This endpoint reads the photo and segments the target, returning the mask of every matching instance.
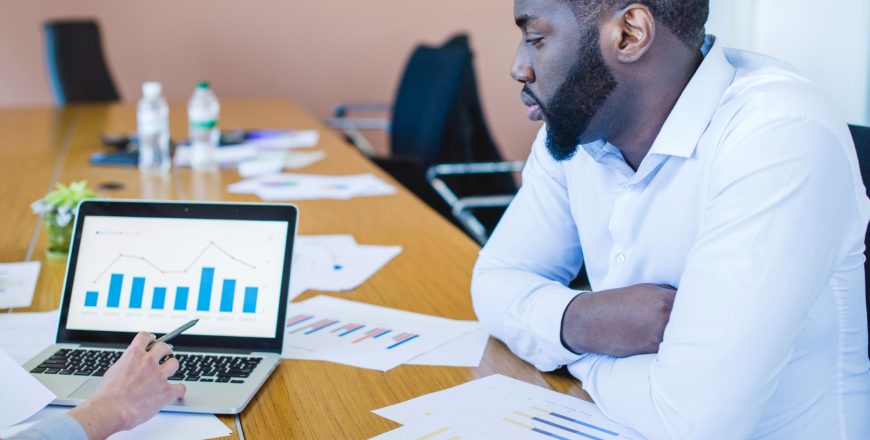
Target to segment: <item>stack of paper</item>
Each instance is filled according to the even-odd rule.
[[[315,130],[305,130],[299,131],[285,130],[281,131],[255,132],[252,134],[262,133],[262,136],[256,136],[239,144],[220,147],[216,149],[215,158],[221,167],[234,167],[243,161],[255,158],[259,155],[271,152],[282,152],[299,148],[315,147],[319,139],[319,133]],[[176,147],[173,164],[178,167],[185,167],[190,166],[191,152],[189,145],[180,145]]]
[[[489,337],[481,338],[479,323],[471,321],[458,321],[324,296],[319,296],[302,302],[290,304],[288,308],[282,357],[293,359],[321,360],[377,370],[386,371],[404,363],[412,363],[422,355],[432,353],[419,364],[439,365],[442,359],[455,364],[479,363]],[[471,340],[463,338],[472,334]]]
[[[243,177],[252,177],[279,173],[284,169],[296,170],[309,166],[324,159],[326,155],[326,151],[316,151],[304,152],[297,149],[315,146],[319,139],[319,133],[315,130],[293,131],[279,131],[250,132],[246,141],[239,144],[219,147],[215,152],[215,159],[221,168],[231,168],[238,167],[239,174]],[[179,145],[176,149],[173,161],[174,165],[180,167],[189,167],[192,155],[189,145]]]
[[[0,389],[2,393],[0,397],[0,428],[10,426],[28,418],[42,409],[54,400],[56,396],[4,352],[0,349]]]
[[[336,176],[285,173],[249,179],[229,185],[228,192],[242,194],[254,194],[266,201],[278,201],[324,199],[348,199],[356,197],[390,195],[395,194],[395,188],[373,174],[368,173],[364,174]]]
[[[0,314],[0,350],[4,351],[19,364],[23,364],[50,345],[54,344],[56,338],[58,318],[58,310],[49,312],[31,313],[8,313]]]
[[[358,245],[352,235],[317,235],[315,236],[299,236],[294,240],[293,259],[291,266],[290,295],[291,300],[306,290],[333,291],[337,292],[354,290],[399,254],[403,249],[399,246]]]
[[[31,305],[32,299],[39,274],[40,268],[40,263],[36,261],[34,262],[4,263],[0,263],[0,309],[4,308],[27,307]]]
[[[554,438],[568,440],[611,439],[643,439],[641,435],[608,419],[594,404],[563,394],[500,375],[493,375],[441,391],[429,394],[372,412],[406,426],[377,437],[377,439],[424,438],[432,440],[454,438],[490,438],[543,440]]]

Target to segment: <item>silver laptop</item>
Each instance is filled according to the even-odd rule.
[[[169,381],[185,383],[187,390],[184,398],[165,407],[165,411],[233,414],[241,412],[280,362],[293,245],[297,222],[297,209],[291,205],[187,203],[94,200],[81,203],[75,223],[62,299],[56,343],[26,363],[25,368],[58,396],[54,404],[75,405],[92,396],[106,371],[140,330],[162,335],[197,317],[200,322],[171,342],[181,367]]]

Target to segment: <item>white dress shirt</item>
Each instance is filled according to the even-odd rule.
[[[784,64],[764,56],[720,47],[708,36],[704,60],[679,99],[637,172],[627,165],[617,147],[604,143],[584,145],[570,161],[555,162],[545,149],[545,129],[540,130],[523,173],[523,185],[478,259],[472,283],[473,304],[481,321],[518,356],[547,372],[565,364],[606,414],[651,438],[870,439],[870,362],[868,358],[863,266],[864,236],[870,211],[850,134],[838,112],[819,90]],[[623,358],[594,354],[575,355],[561,344],[561,319],[569,302],[580,293],[566,287],[584,262],[594,292],[644,283],[669,284],[679,289],[659,353]]]

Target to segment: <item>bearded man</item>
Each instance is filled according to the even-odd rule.
[[[849,132],[838,112],[816,87],[781,62],[759,55],[726,48],[704,32],[709,0],[515,0],[515,19],[522,35],[512,70],[531,120],[544,120],[523,173],[523,186],[479,256],[471,287],[475,310],[490,332],[520,357],[546,372],[566,365],[607,415],[651,438],[870,439],[870,386],[863,264],[864,238],[870,211]],[[592,292],[582,292],[569,287],[582,265],[586,267]]]

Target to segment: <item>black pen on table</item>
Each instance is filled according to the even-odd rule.
[[[172,339],[179,335],[183,332],[194,326],[198,321],[198,319],[193,319],[176,329],[149,343],[146,348],[146,351],[149,351],[151,347],[155,344],[159,342],[167,342]]]

